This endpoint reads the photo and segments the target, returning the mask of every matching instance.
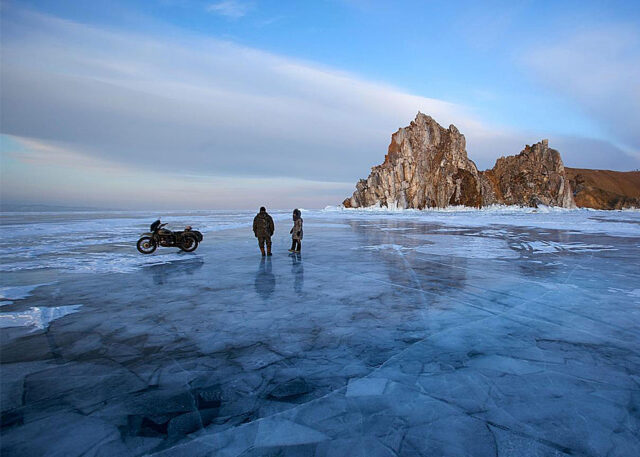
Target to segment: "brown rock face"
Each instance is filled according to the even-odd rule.
[[[478,171],[474,163],[468,159],[465,147],[465,137],[452,125],[446,130],[429,116],[419,112],[415,119],[408,127],[402,128],[393,134],[384,163],[373,168],[367,180],[360,180],[352,197],[343,202],[344,207],[363,207],[379,205],[391,208],[409,208],[444,207],[450,205],[480,206],[482,202]]]
[[[394,132],[384,163],[374,167],[366,180],[360,180],[352,197],[342,203],[347,208],[365,207],[378,205],[390,208],[410,208],[445,207],[451,205],[461,205],[473,207],[494,204],[510,204],[526,206],[546,205],[568,207],[575,207],[570,186],[559,153],[549,148],[546,140],[526,148],[518,155],[499,159],[492,170],[478,172],[475,164],[467,156],[464,137],[453,124],[446,130],[429,116],[419,113],[409,126]]]
[[[532,146],[526,146],[524,150],[515,156],[502,157],[497,160],[493,168],[482,173],[483,185],[483,205],[496,204],[531,206],[535,207],[540,204],[570,208],[575,206],[570,185],[559,152],[548,147],[548,140],[543,140]]]
[[[566,168],[567,175],[570,181],[576,203],[580,207],[586,207],[605,210],[629,208],[633,207],[640,208],[640,171],[622,172],[607,170],[597,170]]]

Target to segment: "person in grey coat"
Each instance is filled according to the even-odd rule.
[[[300,253],[301,249],[301,241],[303,237],[303,220],[301,217],[301,213],[299,209],[294,209],[293,214],[293,219],[294,225],[290,232],[292,235],[292,244],[291,248],[288,252]]]

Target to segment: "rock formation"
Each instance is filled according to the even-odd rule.
[[[445,207],[451,205],[461,205],[475,207],[493,204],[510,204],[535,207],[539,204],[568,207],[574,206],[571,190],[559,153],[549,148],[546,140],[524,149],[519,155],[498,159],[494,168],[485,172],[479,172],[474,162],[467,158],[465,138],[453,124],[446,130],[429,116],[419,112],[415,119],[408,127],[402,128],[392,135],[391,143],[383,164],[373,167],[368,179],[358,181],[354,195],[343,202],[344,207],[364,207],[378,205],[393,208],[412,208]]]
[[[444,207],[450,205],[480,206],[482,202],[478,172],[474,163],[468,159],[465,147],[465,137],[452,125],[446,130],[429,116],[419,113],[409,127],[399,129],[393,136],[383,164],[373,167],[368,180],[360,180],[352,197],[344,201],[344,207],[364,207],[376,205],[404,208]]]
[[[498,204],[529,206],[536,207],[540,204],[570,208],[575,206],[570,184],[562,161],[559,152],[548,147],[548,140],[544,140],[532,146],[527,146],[518,155],[499,158],[492,169],[481,172],[483,195],[483,205]]]
[[[580,207],[586,207],[606,210],[628,208],[640,208],[640,171],[623,172],[607,170],[598,170],[566,168],[567,175],[570,181],[576,203]]]

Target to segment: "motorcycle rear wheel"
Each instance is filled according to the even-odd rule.
[[[191,252],[195,251],[198,246],[198,241],[195,236],[185,236],[185,237],[181,245],[180,244],[180,249],[186,252]]]
[[[139,239],[137,243],[137,249],[140,253],[145,254],[151,254],[156,250],[157,246],[153,239],[147,236],[144,236]]]

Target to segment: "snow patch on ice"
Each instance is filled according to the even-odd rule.
[[[381,244],[379,245],[373,245],[363,246],[361,249],[369,250],[370,251],[390,250],[401,251],[406,250],[410,250],[412,249],[401,245],[393,244]],[[354,249],[359,249],[361,248],[351,248]]]
[[[532,241],[523,243],[525,249],[532,251],[534,253],[555,253],[564,251],[579,252],[615,251],[617,249],[612,246],[592,244],[588,244],[579,242],[569,243],[562,243],[551,241],[544,241],[540,240],[538,241]]]
[[[38,258],[32,261],[9,263],[0,265],[0,271],[19,271],[45,269],[54,269],[74,273],[128,273],[136,271],[141,268],[155,265],[164,264],[183,259],[187,256],[191,258],[200,258],[192,254],[182,253],[162,253],[146,256],[135,252],[129,253],[109,253],[105,252],[75,253],[53,257]]]
[[[468,230],[467,228],[461,227],[444,227],[442,228],[434,229],[429,231],[436,233],[439,233],[456,232]]]
[[[383,227],[379,229],[382,231],[405,231],[414,230],[414,228],[413,227],[395,228],[391,228]]]
[[[52,283],[43,283],[41,284],[28,285],[18,286],[8,286],[0,287],[0,300],[18,300],[26,298],[31,295],[32,291],[41,286],[48,285]]]
[[[32,307],[25,311],[5,313],[0,313],[0,328],[15,327],[35,327],[35,329],[46,329],[52,321],[60,318],[66,315],[77,312],[82,305],[67,305],[69,306],[49,307]]]

